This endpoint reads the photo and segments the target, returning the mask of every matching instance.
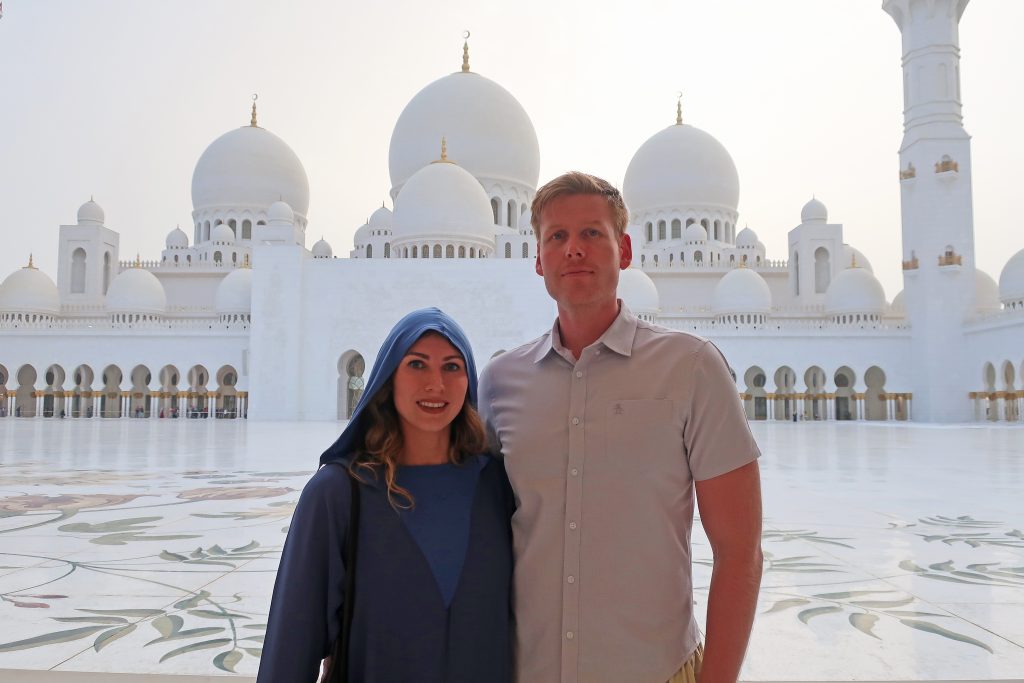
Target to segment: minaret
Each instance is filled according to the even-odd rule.
[[[966,360],[964,324],[974,311],[975,272],[971,178],[970,137],[963,128],[961,110],[958,23],[969,0],[883,0],[883,9],[893,17],[902,35],[904,98],[904,136],[899,152],[902,219],[903,264],[906,307],[914,346],[909,356],[913,396],[912,419],[930,422],[969,421],[973,415],[967,393],[972,381]]]

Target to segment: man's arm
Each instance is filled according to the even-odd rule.
[[[700,683],[735,683],[744,657],[754,617],[762,570],[761,536],[762,512],[758,462],[754,461],[727,473],[696,483],[696,493],[701,521],[713,551],[714,561],[707,611],[706,638],[703,664],[699,678]]]

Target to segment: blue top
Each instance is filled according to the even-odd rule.
[[[404,467],[398,469],[396,480],[398,485],[409,491],[416,504],[410,509],[399,509],[399,516],[427,560],[442,596],[446,608],[451,605],[461,574],[468,543],[472,503],[480,470],[475,461],[461,465],[448,464]]]
[[[515,502],[502,462],[486,456],[472,456],[461,467],[399,468],[399,482],[413,493],[416,509],[398,513],[388,500],[387,488],[379,473],[361,485],[358,546],[354,570],[356,585],[348,666],[349,680],[360,683],[414,681],[418,683],[507,682],[511,680],[511,604],[512,545],[510,521]],[[476,406],[477,373],[469,342],[456,322],[435,307],[412,312],[397,323],[381,347],[363,395],[347,427],[320,459],[321,467],[305,487],[294,512],[278,570],[257,682],[262,683],[314,683],[322,659],[328,655],[340,632],[346,572],[344,548],[349,522],[352,482],[346,470],[353,456],[363,448],[367,423],[364,407],[391,377],[410,347],[426,332],[442,333],[464,357],[468,379],[467,403]]]
[[[378,480],[361,486],[356,591],[348,668],[349,680],[358,683],[393,683],[400,680],[421,683],[511,683],[512,677],[511,575],[512,561],[510,518],[515,504],[502,462],[486,456],[477,459],[478,480],[473,495],[462,569],[450,603],[446,604],[426,555],[389,502],[385,485]],[[294,514],[277,575],[257,683],[315,683],[321,659],[327,656],[341,629],[341,605],[345,586],[344,545],[350,507],[351,481],[343,466],[329,465],[321,468],[304,488]],[[417,505],[425,505],[426,492],[417,499]]]

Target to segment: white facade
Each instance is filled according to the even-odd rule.
[[[358,230],[346,259],[322,239],[307,248],[309,185],[302,164],[283,140],[258,125],[254,105],[249,125],[219,136],[198,160],[192,181],[194,225],[170,231],[158,259],[120,258],[118,231],[104,225],[104,211],[92,200],[81,206],[76,224],[61,226],[56,280],[28,265],[0,283],[0,416],[219,417],[325,420],[346,417],[359,396],[385,333],[408,310],[436,304],[455,317],[468,331],[480,362],[532,339],[550,326],[556,311],[532,265],[537,253],[528,210],[539,180],[539,146],[531,120],[516,99],[498,84],[469,70],[467,49],[462,70],[434,81],[414,96],[397,119],[389,154],[394,211],[380,206]],[[905,88],[905,138],[899,153],[905,291],[888,303],[865,255],[844,241],[844,227],[813,197],[788,229],[788,254],[770,258],[754,230],[739,227],[739,174],[728,152],[711,134],[684,122],[680,106],[675,123],[649,137],[626,167],[623,191],[630,211],[635,264],[620,275],[620,295],[642,319],[709,337],[727,354],[750,419],[1019,420],[1024,396],[1024,251],[1011,257],[996,283],[974,266],[969,139],[960,118],[957,26],[967,0],[886,0],[884,7],[902,32]]]

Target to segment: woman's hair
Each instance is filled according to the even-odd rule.
[[[364,438],[363,449],[356,453],[348,468],[356,478],[363,482],[362,472],[371,476],[382,474],[387,487],[389,503],[395,508],[411,509],[414,505],[413,496],[396,482],[398,460],[404,446],[404,440],[398,414],[393,402],[393,375],[368,402],[362,416],[367,425]],[[467,396],[462,408],[450,425],[450,438],[449,463],[460,464],[469,457],[484,451],[487,444],[486,432],[480,415],[470,403]]]

